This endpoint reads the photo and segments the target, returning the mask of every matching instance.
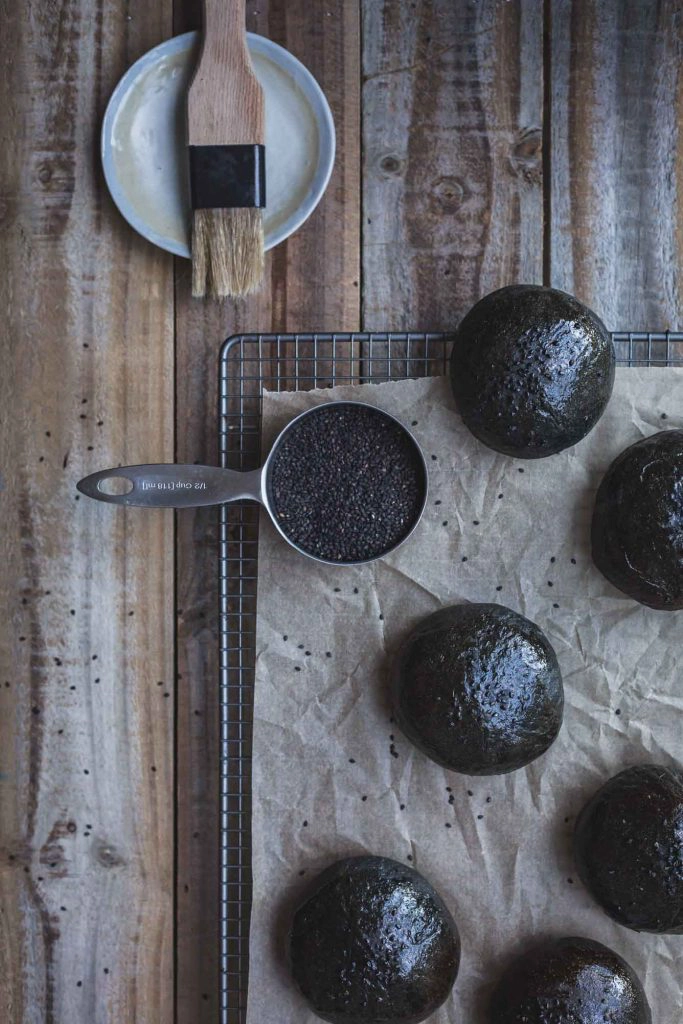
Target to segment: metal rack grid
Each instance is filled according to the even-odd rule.
[[[253,702],[258,554],[258,505],[252,501],[221,506],[220,537],[220,857],[221,914],[220,953],[221,969],[220,1024],[242,1024],[246,1018],[249,928],[251,901],[251,742]],[[221,349],[219,383],[219,430],[221,466],[246,471],[260,466],[261,402],[263,390],[302,390],[368,381],[376,382],[442,374],[446,370],[452,337],[445,334],[397,333],[240,335],[228,339]],[[683,365],[683,332],[618,332],[613,335],[619,365],[642,366]]]

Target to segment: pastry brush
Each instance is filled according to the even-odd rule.
[[[257,289],[263,273],[264,253],[262,210],[265,204],[264,96],[255,74],[247,46],[245,18],[245,0],[204,0],[204,28],[202,49],[188,95],[188,130],[192,214],[192,295],[241,296]]]

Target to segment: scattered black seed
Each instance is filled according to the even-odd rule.
[[[404,810],[405,808],[405,804],[401,803],[400,806],[400,810]]]
[[[666,413],[662,413],[661,415],[661,419],[664,420],[666,420],[668,417]]]
[[[496,590],[499,592],[503,590],[502,585],[498,585],[496,588]]]
[[[418,425],[418,421],[417,420],[413,420],[411,425],[413,426]]]
[[[576,558],[572,557],[570,560],[572,564],[576,565],[577,563],[577,562]]]
[[[80,980],[76,982],[77,987],[82,987],[82,981]]]
[[[71,692],[76,690],[76,687],[73,683],[70,687]]]
[[[103,970],[104,975],[105,974],[109,974],[109,968],[105,967]]]
[[[448,786],[445,787],[447,792],[452,792],[452,787]]]
[[[326,657],[329,658],[331,658],[332,657],[332,653],[329,651],[326,652]]]
[[[200,834],[197,830],[193,834],[193,838],[199,838]]]
[[[622,715],[621,714],[621,710],[622,709],[618,708],[615,710],[615,714],[618,716]]]
[[[407,860],[411,862],[413,861],[413,859],[412,855],[408,854],[407,856]]]
[[[470,797],[474,796],[473,791],[472,791],[468,789],[467,791],[467,795]]]
[[[51,436],[51,432],[49,430],[44,432],[46,437],[50,437]]]
[[[556,562],[556,558],[555,556],[551,556],[550,561],[551,563],[555,563]]]
[[[201,716],[201,712],[199,709],[195,709],[194,711],[194,715],[197,716]]]
[[[70,613],[73,617],[76,614],[75,609],[70,609]]]
[[[89,348],[89,344],[84,342],[82,347],[86,349]]]
[[[441,500],[437,500],[434,502],[435,506],[438,506],[442,504],[442,502]]]
[[[553,603],[553,608],[558,609],[560,608],[559,603],[555,603],[557,602]]]
[[[549,580],[548,582],[548,586],[551,587],[553,586],[553,582]]]
[[[96,661],[98,657],[98,655],[93,653],[91,661]]]
[[[503,493],[499,493],[498,495],[498,499],[502,499],[504,497]]]
[[[446,828],[449,829],[452,827],[451,824],[452,823],[446,822],[445,825]]]
[[[288,635],[283,635],[282,639],[286,642],[288,639]]]
[[[449,796],[448,801],[449,805],[453,805],[455,801],[455,795],[451,793]]]
[[[24,642],[26,641],[26,637],[22,635],[18,638],[20,642]]]
[[[132,610],[128,612],[129,617],[134,615],[134,611]]]
[[[335,587],[334,590],[335,593],[339,593],[341,588],[337,587]]]
[[[361,799],[362,799],[362,803],[363,802],[367,801],[367,795],[363,795]]]
[[[448,525],[448,521],[446,519],[442,524],[443,526],[447,526]]]
[[[302,824],[302,827],[308,827],[308,820],[304,820]]]
[[[311,656],[311,651],[305,651],[305,656]]]
[[[564,820],[565,823],[569,823],[571,819],[569,818],[571,817],[565,817]]]
[[[356,594],[358,594],[359,593],[359,589],[356,587],[353,588],[353,593]]]
[[[486,799],[486,803],[489,804],[493,801],[492,800],[491,796],[487,796]]]
[[[163,686],[164,684],[164,682],[162,681],[157,681],[157,686]]]
[[[299,650],[300,649],[303,650],[304,648],[304,644],[301,644],[297,645]]]
[[[298,873],[300,877],[305,875],[305,869],[301,869]]]
[[[420,514],[425,485],[423,464],[415,444],[402,428],[380,411],[369,407],[329,403],[297,422],[286,434],[275,451],[269,477],[269,494],[278,523],[290,540],[312,555],[339,563],[361,561],[378,557],[396,546],[410,531]]]
[[[523,467],[518,467],[518,472],[522,474],[525,472]]]
[[[468,557],[463,555],[461,560],[463,563],[468,561]]]
[[[59,729],[57,732],[58,735],[62,735],[64,731],[63,729]]]
[[[65,912],[67,908],[65,906],[61,906],[60,909],[60,911]]]
[[[40,463],[44,462],[44,456],[40,456],[38,462],[39,460],[39,464]]]
[[[431,457],[432,461],[437,461],[437,456],[434,454],[432,454]]]
[[[384,620],[384,616],[381,612],[379,615],[379,620],[382,621]]]
[[[163,696],[164,698],[168,698],[170,697],[170,693],[168,692],[164,692]]]
[[[567,881],[569,884],[573,884],[573,880],[571,877],[567,879]]]
[[[89,771],[88,769],[84,769],[83,772],[85,775],[89,775]]]
[[[481,522],[477,520],[473,520],[473,525],[478,526],[480,523]]]
[[[97,423],[97,427],[102,426],[104,421],[102,420],[98,420]]]
[[[483,814],[479,814],[478,816],[477,814],[477,820],[483,820]]]
[[[40,710],[37,706],[33,706],[32,709],[31,708],[33,714],[36,715],[40,714]]]
[[[299,666],[295,666],[294,669],[295,672],[300,672],[301,670]]]
[[[151,767],[151,771],[154,772],[156,772],[157,771],[156,766],[152,765]]]
[[[68,451],[64,456],[63,461],[63,469],[67,469],[69,453]]]
[[[353,764],[357,763],[356,762],[354,758],[349,758],[349,763]]]

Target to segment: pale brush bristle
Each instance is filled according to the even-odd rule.
[[[262,213],[259,208],[198,209],[194,211],[192,239],[192,296],[239,297],[257,290],[262,279],[264,266],[264,243]]]

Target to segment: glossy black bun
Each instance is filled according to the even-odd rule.
[[[405,735],[432,760],[448,769],[470,775],[503,774],[525,766],[545,752],[557,737],[562,723],[564,701],[562,680],[555,652],[538,625],[501,605],[471,603],[444,608],[421,621],[402,644],[393,662],[392,680],[395,715]]]
[[[535,285],[508,286],[485,296],[467,314],[457,328],[451,360],[451,384],[456,403],[468,429],[489,448],[520,458],[544,458],[574,445],[589,433],[602,415],[612,393],[615,369],[615,353],[610,335],[597,315],[568,293]]]
[[[640,981],[630,966],[612,950],[594,941],[573,937],[544,942],[516,960],[504,974],[496,989],[491,1003],[490,1024],[651,1024],[651,1012]]]
[[[295,981],[314,1013],[333,1024],[417,1024],[433,1013],[448,997],[458,972],[460,949],[458,931],[450,913],[431,885],[416,871],[388,858],[366,856],[340,860],[319,876],[307,898],[296,911],[290,934],[290,964]]]
[[[671,429],[643,439],[623,451],[610,466],[598,490],[592,524],[592,552],[595,565],[611,583],[634,600],[660,610],[683,610],[683,430]]]
[[[649,764],[627,769],[609,780],[590,800],[577,819],[574,840],[575,857],[580,877],[595,899],[614,920],[634,930],[661,933],[683,933],[683,771]]]

